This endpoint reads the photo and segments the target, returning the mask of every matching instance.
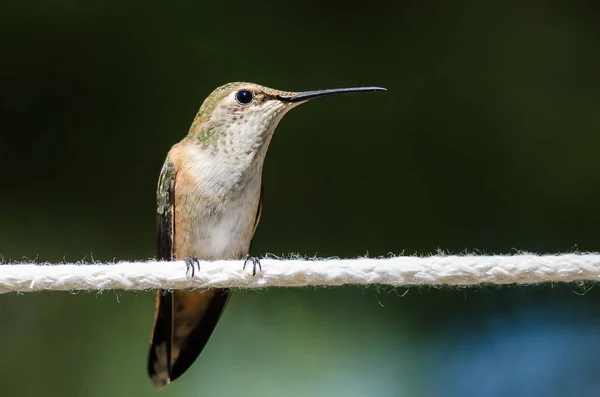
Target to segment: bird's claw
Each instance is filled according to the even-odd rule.
[[[196,266],[199,272],[200,270],[200,262],[198,258],[194,257],[188,257],[184,259],[186,266],[186,275],[190,274],[191,272],[191,277],[194,277],[195,273],[195,270]]]
[[[243,270],[245,270],[248,263],[249,262],[251,262],[253,271],[252,270],[252,275],[255,276],[257,272],[257,266],[260,272],[262,272],[262,267],[260,261],[257,257],[252,257],[248,255],[244,261]]]

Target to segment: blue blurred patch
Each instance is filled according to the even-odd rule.
[[[598,310],[592,306],[572,308],[561,305],[542,307],[530,307],[502,314],[495,311],[485,318],[479,315],[461,324],[454,324],[450,329],[440,330],[435,342],[426,348],[425,361],[429,367],[427,383],[433,396],[488,396],[492,397],[521,396],[569,397],[574,396],[600,396],[600,327],[597,316]]]

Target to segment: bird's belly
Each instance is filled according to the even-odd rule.
[[[254,230],[258,205],[258,199],[252,209],[245,203],[233,202],[223,208],[197,208],[193,209],[189,217],[189,227],[175,228],[176,247],[175,258],[194,257],[205,260],[228,259],[241,259],[247,255]]]

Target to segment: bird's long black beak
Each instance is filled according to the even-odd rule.
[[[299,102],[321,97],[340,94],[360,92],[387,91],[385,88],[379,87],[355,87],[351,88],[347,88],[329,89],[312,91],[308,91],[296,93],[292,93],[283,95],[277,95],[277,99],[286,102]]]

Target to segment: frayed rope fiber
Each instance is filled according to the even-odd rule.
[[[159,261],[80,264],[16,263],[0,265],[0,293],[51,290],[146,290],[150,289],[245,288],[323,286],[358,285],[419,286],[464,286],[484,284],[531,284],[549,282],[600,281],[600,254],[592,253],[573,254],[547,255],[521,254],[502,256],[466,255],[454,256],[401,256],[385,258],[331,259],[285,259],[269,258],[261,259],[262,270],[253,276],[251,263],[243,270],[243,260],[228,260],[208,262],[200,262],[200,271],[196,270],[194,277],[186,273],[186,265],[184,261],[163,262]]]

